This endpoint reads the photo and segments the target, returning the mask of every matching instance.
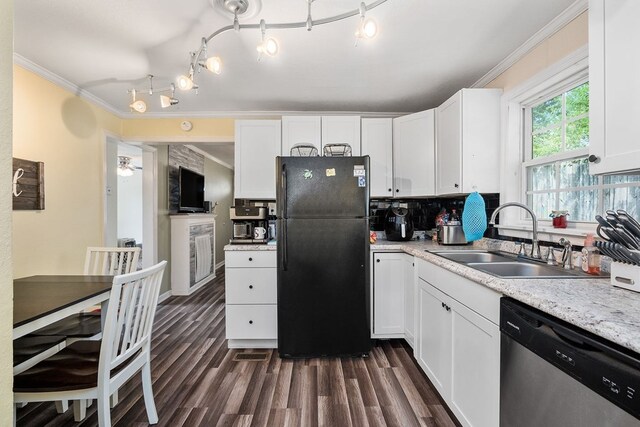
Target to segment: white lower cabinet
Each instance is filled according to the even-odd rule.
[[[277,284],[276,251],[250,251],[244,250],[234,251],[225,251],[225,293],[226,301],[225,308],[226,336],[229,348],[277,348]]]
[[[500,333],[498,324],[500,294],[423,260],[419,260],[417,278],[418,301],[416,305],[418,312],[416,343],[414,353],[418,362],[463,426],[499,426]]]
[[[413,346],[414,328],[413,310],[414,296],[413,256],[404,253],[390,252],[373,252],[372,257],[372,338],[405,338],[409,344]]]

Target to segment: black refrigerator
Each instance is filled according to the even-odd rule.
[[[300,358],[331,356],[364,356],[371,348],[369,321],[369,156],[359,157],[277,157],[276,162],[277,177],[278,329],[278,349],[281,357]]]

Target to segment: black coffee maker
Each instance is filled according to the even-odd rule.
[[[400,204],[396,206],[392,205],[387,209],[384,224],[384,229],[387,240],[394,241],[407,241],[412,239],[414,230],[413,220],[411,211],[406,204]]]

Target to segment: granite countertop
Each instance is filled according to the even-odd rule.
[[[609,278],[551,279],[509,279],[493,276],[439,256],[428,251],[437,250],[470,250],[477,249],[500,250],[513,253],[517,252],[515,244],[511,242],[484,239],[471,245],[463,246],[442,246],[427,240],[416,240],[405,242],[395,242],[379,239],[375,244],[371,244],[371,251],[402,251],[432,263],[540,310],[634,351],[640,353],[640,293],[612,286]],[[224,250],[276,250],[276,245],[227,245]]]

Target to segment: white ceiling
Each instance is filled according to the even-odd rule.
[[[306,111],[391,113],[412,112],[436,106],[460,88],[470,86],[571,4],[573,0],[389,0],[367,14],[376,19],[380,28],[379,36],[354,46],[357,17],[314,28],[310,33],[304,29],[268,31],[280,41],[280,55],[258,62],[255,47],[261,34],[256,30],[231,31],[214,38],[209,45],[209,53],[221,56],[224,62],[223,74],[217,76],[204,71],[196,77],[200,92],[176,93],[181,103],[168,109],[161,110],[157,92],[151,99],[144,93],[140,96],[149,101],[149,112],[171,115],[192,115]],[[127,89],[135,88],[144,91],[148,88],[146,75],[153,74],[155,88],[166,87],[188,68],[190,51],[198,50],[202,38],[231,23],[231,19],[213,9],[209,0],[54,0],[22,0],[15,2],[15,51],[22,57],[78,86],[123,114],[129,114]],[[307,0],[263,0],[260,13],[240,24],[256,23],[263,17],[267,23],[305,21]],[[361,0],[316,0],[312,5],[312,17],[318,19],[356,9]]]

